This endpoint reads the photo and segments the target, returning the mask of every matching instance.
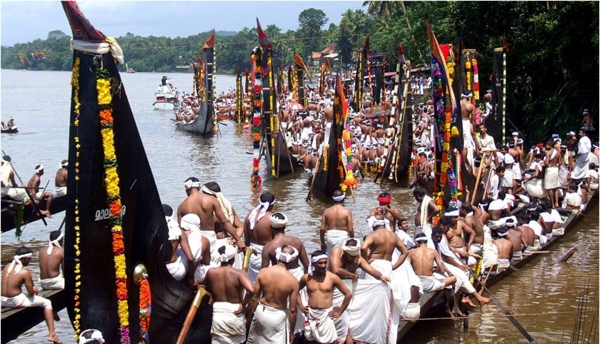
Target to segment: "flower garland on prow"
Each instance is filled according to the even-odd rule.
[[[470,61],[468,59],[465,63],[466,79],[466,83],[467,93],[469,93],[472,89],[471,69],[472,66]]]
[[[236,76],[236,112],[238,125],[240,125],[242,121],[242,116],[243,108],[241,79],[241,75],[238,69],[238,72]]]
[[[298,80],[297,71],[298,67],[294,64],[292,76],[293,88],[293,100],[294,102],[298,102],[299,100],[299,84]]]
[[[75,278],[74,299],[74,317],[73,326],[75,331],[74,338],[76,339],[80,336],[81,328],[80,320],[81,318],[80,300],[81,286],[81,269],[80,256],[81,254],[79,245],[81,232],[80,227],[79,209],[78,206],[79,202],[77,189],[76,185],[75,196],[75,207],[74,211],[75,217],[74,222],[75,244],[73,245],[75,253],[75,263],[74,274]],[[77,186],[79,179],[79,159],[80,153],[79,132],[78,134],[79,126],[80,111],[81,105],[79,98],[80,86],[79,82],[80,70],[80,58],[76,57],[74,64],[72,74],[71,84],[73,89],[73,97],[75,117],[73,124],[75,131],[74,139],[75,143],[75,154],[76,158],[75,167],[75,180]]]
[[[111,228],[113,243],[113,247],[118,314],[120,326],[120,344],[130,344],[129,330],[128,309],[128,293],[127,286],[128,278],[126,274],[126,264],[124,242],[122,226],[123,221],[119,182],[119,177],[117,169],[117,159],[114,142],[113,119],[112,100],[110,78],[110,73],[105,69],[98,69],[96,72],[96,85],[98,97],[98,103],[104,154],[105,181],[107,196],[107,201],[109,208],[109,224]]]
[[[267,52],[267,67],[268,73],[266,77],[268,78],[270,92],[269,95],[269,103],[271,114],[270,118],[271,144],[271,167],[272,176],[275,177],[277,176],[276,172],[275,159],[275,136],[279,134],[279,124],[277,112],[275,108],[274,99],[275,89],[273,83],[272,55],[272,51]]]
[[[344,149],[346,150],[346,161],[344,166],[340,166],[340,174],[343,178],[344,167],[346,172],[344,180],[340,186],[342,191],[344,192],[349,188],[352,190],[358,186],[358,180],[353,175],[354,166],[352,162],[352,132],[350,128],[350,118],[348,115],[348,104],[345,100],[345,97],[335,97],[339,104],[339,111],[335,116],[341,116],[344,129],[342,133],[342,137],[344,141],[342,146],[339,138],[338,143],[340,146],[340,153],[339,161],[343,163],[341,151]]]
[[[151,314],[151,291],[148,279],[145,275],[140,282],[139,314],[140,334],[141,343],[150,343],[148,332],[150,324]]]
[[[252,131],[253,147],[253,172],[251,178],[251,187],[256,188],[260,187],[262,185],[262,181],[259,172],[260,155],[261,125],[262,103],[262,79],[261,56],[260,58],[261,50],[259,47],[255,47],[252,51],[251,55],[251,59],[253,67],[252,75],[253,85],[252,87],[253,93],[252,103],[253,107]]]
[[[473,99],[474,99],[473,103],[474,103],[480,99],[480,94],[479,73],[477,60],[474,57],[471,62],[473,70]]]
[[[436,58],[432,56],[433,93],[434,97],[436,118],[437,118],[438,130],[443,130],[445,120],[445,86],[443,82],[442,73],[440,69],[439,63]],[[440,212],[442,211],[443,203],[443,187],[446,182],[446,176],[447,165],[442,162],[441,171],[435,174],[433,197]],[[437,223],[437,218],[432,222]],[[439,136],[435,138],[439,140]],[[445,165],[446,169],[443,169]]]

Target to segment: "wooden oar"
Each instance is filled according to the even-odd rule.
[[[253,249],[249,247],[246,247],[245,252],[242,269],[243,270],[246,272],[247,272],[249,268],[249,264],[251,256],[253,252]]]
[[[491,274],[491,272],[495,267],[497,265],[492,265],[489,269],[487,274],[483,282],[479,283],[483,286],[484,286],[488,279]],[[483,288],[477,293],[481,296],[482,295],[485,289]]]
[[[194,318],[199,308],[203,298],[207,293],[203,286],[200,286],[196,294],[189,311],[184,322],[182,329],[177,339],[176,344],[183,344],[188,333]]]
[[[528,333],[522,326],[514,317],[504,306],[489,290],[485,285],[482,285],[483,289],[489,294],[491,298],[500,309],[511,322],[527,340],[529,344],[535,344],[536,342]]]
[[[562,255],[560,256],[559,261],[560,262],[566,262],[575,252],[581,244],[582,243],[579,243],[573,247],[566,252]]]
[[[315,168],[313,170],[313,176],[308,194],[306,198],[306,202],[310,200],[312,195],[312,191],[316,177],[320,163],[320,157],[317,161]]]
[[[485,166],[484,164],[486,157],[487,152],[484,152],[482,156],[482,157],[480,165],[478,172],[474,189],[471,199],[471,204],[475,204],[474,203],[479,185],[481,178],[482,173],[485,168],[483,167]]]

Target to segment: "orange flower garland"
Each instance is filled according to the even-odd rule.
[[[261,52],[261,48],[257,47],[252,52],[251,58],[253,65],[252,77],[253,105],[252,133],[253,145],[253,172],[251,178],[251,187],[258,188],[263,184],[259,174],[260,152],[261,129],[262,121],[262,85]]]
[[[79,201],[77,197],[77,190],[75,190],[75,219],[74,223],[75,243],[73,246],[75,251],[75,267],[74,272],[75,278],[74,301],[74,315],[75,313],[73,324],[75,332],[74,336],[76,340],[81,332],[80,318],[81,319],[80,299],[81,283],[80,247],[79,249],[80,239],[79,211],[78,207]],[[76,131],[74,139],[76,143],[75,148],[76,153],[75,172],[75,180],[79,181],[79,147],[80,149],[78,130],[81,104],[79,100],[80,84],[79,86],[80,64],[80,58],[77,57],[74,64],[72,74],[71,84],[73,88],[73,95],[75,118],[73,125]]]
[[[150,342],[149,338],[148,331],[150,325],[151,315],[151,291],[149,283],[145,276],[140,282],[139,316],[140,331],[141,343],[148,343]]]
[[[110,81],[110,73],[104,69],[98,69],[96,72],[96,86],[98,97],[98,104],[100,111],[101,133],[103,144],[104,156],[105,180],[107,195],[107,200],[110,211],[109,222],[112,234],[114,259],[117,301],[117,305],[120,327],[120,344],[130,344],[128,312],[128,297],[125,253],[122,226],[122,207],[120,199],[119,176],[118,176],[116,155],[114,143],[112,100]]]

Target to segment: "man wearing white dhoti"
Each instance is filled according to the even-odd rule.
[[[320,234],[321,249],[329,253],[333,247],[340,246],[350,237],[354,237],[354,232],[352,215],[352,211],[344,207],[345,194],[340,190],[335,190],[332,196],[334,203],[334,205],[326,209],[323,214],[321,221]]]
[[[195,214],[187,214],[181,218],[180,225],[182,232],[182,236],[186,234],[193,264],[190,267],[194,273],[194,280],[200,283],[203,283],[207,269],[218,265],[211,260],[212,255],[210,251],[210,242],[208,238],[200,232],[200,218]],[[170,266],[172,271],[176,267]],[[219,258],[218,257],[215,251],[215,258]]]
[[[271,193],[266,191],[261,194],[259,199],[259,203],[246,217],[244,221],[244,236],[246,243],[254,251],[250,258],[248,273],[249,278],[254,282],[259,271],[262,265],[262,253],[264,245],[271,241],[273,237],[270,221],[271,212],[275,203],[275,196]]]
[[[61,244],[64,235],[59,229],[50,233],[49,240],[50,238],[49,245],[40,249],[39,253],[40,283],[43,290],[59,290],[64,289],[64,278],[60,270],[64,260],[64,251]]]
[[[163,204],[163,209],[169,232],[169,240],[171,244],[173,253],[167,260],[166,265],[168,272],[178,281],[182,281],[187,275],[189,284],[193,284],[193,274],[196,264],[194,254],[192,254],[188,239],[188,235],[182,235],[182,232],[176,220],[172,218],[173,212],[172,207],[166,204]],[[200,250],[202,245],[200,241]]]
[[[577,159],[575,165],[571,174],[571,179],[577,182],[588,177],[589,163],[589,156],[592,147],[591,142],[587,134],[588,127],[582,127],[579,131],[580,138],[577,147]]]

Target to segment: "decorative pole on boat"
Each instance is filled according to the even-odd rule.
[[[242,83],[242,79],[241,74],[239,69],[237,70],[236,79],[236,113],[238,125],[242,124],[243,110],[243,100]]]
[[[310,73],[308,69],[300,55],[295,52],[294,55],[294,68],[296,72],[294,76],[297,78],[298,98],[298,102],[306,109],[308,104],[307,103],[307,99],[305,95],[304,79],[303,75],[303,71],[306,71],[307,76],[310,80]]]
[[[244,107],[244,129],[249,129],[252,115],[253,103],[253,95],[252,91],[251,82],[252,77],[250,72],[246,67],[245,74],[245,86],[244,91],[245,101],[248,105]]]
[[[287,83],[288,87],[287,88],[287,92],[291,94],[290,95],[293,101],[296,101],[297,94],[295,93],[297,92],[296,87],[294,80],[292,66],[288,66],[287,73]]]
[[[358,60],[358,64],[356,72],[355,87],[353,99],[353,107],[355,112],[360,112],[362,108],[364,91],[363,91],[364,83],[364,66],[367,56],[367,52],[369,48],[369,38],[367,37],[365,41],[364,45],[359,54]]]
[[[213,85],[214,81],[215,61],[214,45],[215,41],[215,31],[213,28],[211,35],[204,44],[203,49],[205,53],[206,61],[206,67],[205,86],[206,100],[205,105],[207,110],[206,115],[206,119],[205,128],[208,128],[208,121],[214,116],[215,125],[213,130],[216,132],[218,131],[218,116],[215,115],[214,110],[214,89]]]
[[[321,95],[325,93],[325,78],[326,68],[325,64],[322,64],[321,67],[320,79],[319,84],[319,88],[318,93]]]
[[[505,35],[503,38],[502,59],[502,73],[503,75],[502,82],[503,87],[502,94],[502,141],[503,145],[506,144],[506,132],[505,134],[506,126],[506,98],[507,90],[506,92],[507,78],[507,56],[506,54],[508,50],[508,46]]]
[[[336,89],[334,103],[335,122],[332,126],[331,130],[342,130],[341,135],[338,134],[338,157],[339,164],[338,168],[341,182],[340,187],[343,192],[346,192],[349,188],[353,195],[353,190],[357,187],[358,181],[353,175],[354,166],[352,162],[352,140],[353,134],[350,125],[350,117],[348,113],[348,104],[346,100],[341,80],[341,76],[339,72],[336,78]],[[336,128],[337,125],[340,129]]]
[[[278,68],[278,72],[277,81],[276,85],[277,85],[276,91],[277,98],[279,98],[283,96],[284,91],[283,82],[284,78],[283,67],[279,67],[281,68]]]
[[[204,74],[205,65],[200,55],[198,55],[198,81],[197,85],[196,94],[200,103],[202,103],[206,101],[206,95],[204,92],[204,78],[205,72]]]
[[[270,166],[272,176],[276,178],[275,151],[275,139],[279,132],[279,120],[277,112],[275,97],[274,86],[275,86],[272,59],[273,49],[272,44],[270,39],[263,30],[257,17],[257,29],[259,42],[262,52],[262,62],[261,66],[263,71],[263,79],[262,90],[263,102],[262,106],[263,114],[263,123],[264,133],[269,148],[264,151],[268,152],[267,160]]]
[[[198,96],[198,92],[197,94],[199,80],[198,79],[198,64],[193,62],[194,61],[190,61],[190,64],[193,71],[193,85],[192,89]]]
[[[434,191],[433,196],[440,211],[442,210],[444,202],[444,191],[448,181],[448,175],[447,175],[449,160],[451,129],[452,116],[456,105],[454,99],[454,95],[448,84],[449,76],[447,71],[446,60],[438,42],[431,28],[430,22],[426,18],[426,26],[430,44],[432,62],[431,66],[433,79],[433,98],[435,111],[433,116],[437,119],[434,123],[434,149],[436,161],[434,165],[435,169]]]
[[[259,174],[260,153],[261,143],[262,113],[262,56],[260,47],[255,47],[251,53],[251,58],[253,70],[252,71],[252,128],[253,154],[253,172],[251,178],[251,188],[259,188],[262,184],[262,180]]]

